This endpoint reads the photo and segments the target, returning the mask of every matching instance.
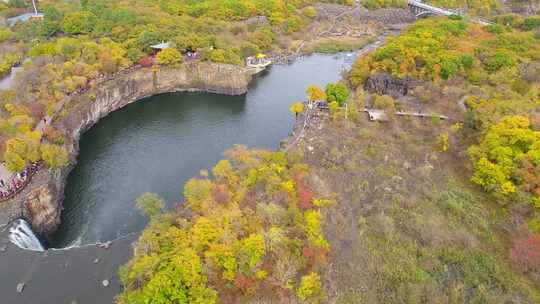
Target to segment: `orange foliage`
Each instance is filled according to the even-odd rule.
[[[328,249],[320,247],[319,248],[309,247],[304,247],[302,251],[304,258],[305,256],[308,260],[308,264],[312,267],[318,265],[324,264],[326,262],[326,258],[328,251]]]
[[[238,273],[234,281],[234,285],[245,294],[249,293],[253,291],[255,287],[255,283],[253,280],[241,273],[239,275]]]
[[[294,178],[296,185],[298,197],[298,205],[300,209],[305,210],[314,208],[314,206],[312,202],[313,200],[313,192],[307,186],[304,181],[304,177],[302,176],[297,176]]]
[[[227,187],[224,185],[216,185],[214,188],[212,193],[213,197],[213,198],[216,203],[223,204],[227,203],[229,201],[230,197]]]
[[[524,158],[521,162],[521,168],[518,172],[518,175],[521,177],[524,188],[525,191],[530,192],[540,197],[540,164],[534,165],[532,161],[528,158]]]

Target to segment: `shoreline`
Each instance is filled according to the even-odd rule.
[[[77,159],[79,152],[79,141],[82,135],[104,117],[126,105],[151,96],[167,93],[182,92],[199,92],[228,95],[242,95],[247,93],[255,75],[247,67],[201,62],[186,62],[178,66],[150,67],[130,68],[111,77],[100,79],[90,84],[89,88],[80,93],[69,96],[57,107],[57,112],[62,116],[51,123],[56,129],[66,130],[65,146],[69,157],[68,164],[62,168],[54,170],[39,170],[28,185],[15,197],[0,204],[0,227],[6,226],[12,221],[18,218],[24,218],[30,223],[35,233],[47,240],[53,235],[60,225],[60,216],[63,209],[64,191],[68,176],[77,164]],[[383,31],[372,37],[360,48],[346,53],[355,53],[359,56],[376,48],[382,44],[388,35],[392,35],[406,24],[390,25]],[[279,60],[273,64],[280,65],[292,64],[297,60],[316,52],[302,52],[278,55]]]
[[[88,88],[66,97],[53,112],[60,113],[60,118],[51,123],[57,130],[66,130],[65,146],[69,157],[68,165],[59,169],[38,171],[28,186],[12,199],[0,203],[0,227],[6,226],[15,219],[24,218],[30,223],[35,233],[47,239],[56,231],[60,223],[65,184],[68,176],[77,163],[79,140],[83,133],[108,114],[128,104],[153,95],[175,92],[203,92],[230,95],[241,95],[247,92],[254,75],[245,67],[204,62],[186,62],[177,67],[131,67],[112,76],[92,81]],[[310,53],[303,49],[306,43],[312,44],[319,40],[334,36],[343,38],[348,37],[359,39],[359,33],[367,39],[376,42],[393,31],[401,29],[414,21],[414,16],[406,9],[381,9],[370,11],[361,8],[345,9],[334,16],[326,11],[326,6],[320,6],[321,22],[329,22],[330,27],[318,32],[308,41],[303,41],[296,51],[276,53],[272,57],[276,64],[289,64]],[[361,26],[350,32],[342,32],[342,27],[352,22]],[[370,29],[371,23],[376,23],[380,31],[375,32]],[[368,49],[374,42],[364,45],[355,51]]]

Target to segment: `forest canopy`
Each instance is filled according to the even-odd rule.
[[[225,64],[242,65],[246,57],[278,48],[277,38],[298,31],[318,13],[312,6],[314,0],[237,0],[215,1],[162,0],[78,1],[57,1],[45,0],[39,2],[39,9],[44,15],[43,19],[17,23],[10,27],[0,26],[0,77],[8,74],[13,66],[21,65],[23,70],[18,77],[18,90],[0,91],[0,105],[3,109],[0,120],[0,153],[11,170],[20,171],[30,163],[40,159],[34,151],[26,147],[30,145],[28,138],[36,137],[30,133],[44,119],[49,116],[55,119],[63,102],[71,96],[88,88],[92,82],[134,66],[165,65],[181,64],[187,53],[196,53],[199,60]],[[44,148],[49,163],[59,167],[66,158],[60,147],[63,142],[62,132],[49,128],[39,132],[49,145]],[[2,5],[1,16],[9,17],[31,10],[32,1],[16,0]],[[154,58],[155,52],[150,46],[168,41],[171,47]],[[39,139],[35,149],[40,150]],[[50,145],[57,145],[52,150]]]

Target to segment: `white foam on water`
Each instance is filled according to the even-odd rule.
[[[17,219],[12,225],[9,229],[9,240],[15,245],[22,249],[34,251],[45,251],[45,249],[37,237],[32,230],[29,224],[23,219]]]

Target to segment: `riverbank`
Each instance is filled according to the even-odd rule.
[[[369,44],[386,31],[399,31],[417,19],[408,9],[390,8],[378,9],[370,11],[360,6],[353,8],[336,4],[320,3],[315,6],[317,13],[317,17],[301,34],[295,35],[285,43],[286,47],[277,52],[271,52],[270,56],[275,64],[288,64],[302,56],[314,53],[333,53],[360,49]]]
[[[144,141],[151,146],[148,153],[160,156],[153,162],[145,162],[149,167],[137,165],[136,171],[153,173],[151,177],[146,176],[145,188],[131,182],[133,175],[128,172],[129,177],[118,176],[117,180],[123,183],[114,192],[126,193],[125,188],[134,188],[137,196],[146,191],[163,192],[162,185],[171,189],[165,198],[172,203],[177,202],[179,188],[185,180],[197,174],[201,168],[207,168],[222,158],[222,152],[236,143],[268,149],[276,149],[280,141],[291,132],[292,116],[288,109],[291,101],[301,99],[307,86],[314,83],[320,86],[340,79],[340,71],[350,68],[354,58],[351,53],[335,55],[317,55],[301,58],[292,65],[275,66],[268,72],[254,77],[246,96],[226,97],[226,104],[219,95],[195,94],[168,94],[151,99],[165,98],[170,100],[143,100],[109,115],[83,136],[76,171],[90,167],[103,173],[96,178],[102,180],[102,184],[85,183],[85,192],[101,189],[109,190],[110,180],[101,176],[114,175],[102,163],[107,163],[112,167],[122,167],[124,162],[133,163],[135,159],[147,159],[139,153],[129,153],[115,148],[129,146],[142,135],[138,130],[152,130],[152,134],[169,143],[191,131],[200,137],[199,141],[205,141],[204,147],[193,146],[194,141],[184,141],[176,146],[193,148],[187,152],[173,146],[168,148]],[[4,255],[0,250],[0,269],[9,269],[10,278],[6,278],[1,289],[12,303],[35,303],[38,298],[42,304],[63,303],[62,295],[66,295],[67,300],[77,299],[77,303],[94,303],[91,294],[101,292],[98,303],[110,303],[119,289],[113,275],[109,288],[113,288],[114,292],[100,285],[107,273],[94,275],[101,263],[105,263],[113,274],[131,257],[132,251],[129,246],[117,245],[118,240],[113,242],[97,266],[92,263],[95,253],[100,254],[103,250],[92,245],[79,247],[75,246],[66,250],[50,250],[45,254],[25,252],[19,256],[20,250],[10,243]],[[207,121],[214,129],[227,130],[219,133],[209,132],[193,119],[186,120],[182,113],[190,117],[200,112],[209,113],[209,117],[216,117],[218,113],[235,124],[232,128],[227,124],[216,124],[216,120]],[[56,283],[52,289],[44,278],[48,271],[55,274],[59,270],[49,263],[60,266],[75,259],[83,265],[79,268],[67,267],[61,278],[76,283],[61,285]],[[106,192],[102,195],[112,199],[104,203],[108,206],[125,210],[117,193]],[[157,129],[158,118],[160,122],[185,121],[177,129]],[[88,143],[88,136],[95,137],[95,132],[109,134],[102,144],[92,139]],[[155,163],[164,163],[179,175],[170,177],[167,170],[153,167]],[[183,157],[190,160],[186,166],[175,166],[169,159],[179,160]],[[116,222],[125,223],[132,219],[123,212],[118,214]],[[153,113],[146,121],[134,119],[149,111]],[[16,285],[22,282],[26,284],[22,294],[17,294]],[[99,146],[111,147],[112,142],[117,143],[113,149],[108,148],[105,153]],[[108,158],[103,154],[116,155],[120,161]],[[81,218],[75,218],[75,224],[83,225]],[[41,288],[47,290],[40,295],[34,293]],[[80,192],[78,185],[71,189],[66,190]],[[200,96],[197,100],[189,101],[192,95]],[[203,157],[207,150],[212,150],[211,155]],[[191,103],[198,106],[179,107]],[[122,130],[110,129],[111,124]],[[166,104],[180,105],[172,108]],[[90,147],[98,147],[89,153]],[[244,127],[239,133],[238,125]],[[89,201],[83,198],[82,205]],[[54,254],[54,258],[49,258],[49,253]],[[210,99],[206,103],[199,99]],[[103,213],[114,213],[108,209]],[[120,169],[122,173],[126,173],[126,169]],[[276,90],[280,87],[287,88],[283,90]],[[138,238],[132,237],[131,243]],[[68,184],[73,185],[71,179]],[[263,131],[258,132],[257,127]],[[138,151],[142,150],[133,146]]]
[[[40,170],[33,179],[29,186],[13,199],[0,204],[0,227],[19,217],[24,217],[30,222],[36,233],[46,237],[52,235],[59,225],[66,178],[76,164],[80,136],[100,119],[112,112],[128,104],[145,97],[168,92],[187,91],[196,91],[232,95],[246,94],[251,77],[249,70],[242,67],[202,62],[190,62],[175,68],[161,67],[130,69],[117,74],[114,78],[94,82],[90,88],[82,93],[69,96],[59,104],[56,112],[61,112],[61,118],[56,120],[51,124],[58,130],[65,130],[64,139],[69,158],[69,165],[59,170]],[[272,54],[273,60],[279,64],[290,63],[304,54],[311,52],[321,43],[352,38],[361,48],[373,40],[374,35],[382,30],[401,28],[406,24],[415,20],[409,11],[401,9],[383,9],[368,11],[359,7],[352,9],[345,6],[326,4],[317,5],[318,16],[308,29],[304,38],[293,41],[284,53]]]

